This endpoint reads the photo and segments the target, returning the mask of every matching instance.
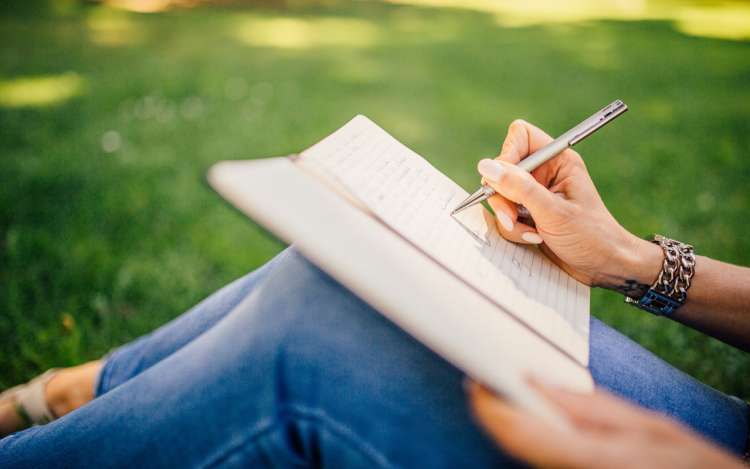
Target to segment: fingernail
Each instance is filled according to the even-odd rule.
[[[527,242],[533,244],[541,244],[543,241],[541,237],[536,233],[532,232],[526,232],[521,235],[522,239]]]
[[[498,182],[501,175],[504,170],[501,164],[495,160],[489,159],[484,159],[479,162],[478,167],[479,172],[487,179],[494,182]]]
[[[507,231],[512,231],[514,226],[513,222],[509,216],[503,212],[501,211],[497,211],[496,214],[498,220],[502,227]]]

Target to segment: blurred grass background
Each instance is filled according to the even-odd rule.
[[[475,161],[497,152],[510,120],[521,116],[556,135],[617,97],[632,107],[622,119],[579,147],[609,208],[626,227],[640,235],[658,231],[695,244],[698,252],[734,263],[750,265],[748,226],[750,166],[750,7],[744,2],[534,2],[423,0],[384,2],[249,2],[171,6],[167,0],[121,0],[109,4],[62,1],[4,2],[0,29],[0,388],[22,381],[48,367],[74,364],[93,358],[172,319],[217,288],[268,260],[284,247],[225,204],[203,183],[206,170],[214,161],[288,154],[309,146],[359,112],[367,115],[470,190],[476,185]],[[728,346],[624,305],[619,295],[595,290],[591,311],[688,373],[724,391],[750,398],[750,357]]]

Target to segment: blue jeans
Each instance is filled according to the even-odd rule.
[[[0,467],[151,467],[262,466],[301,467],[322,465],[336,467],[484,467],[517,465],[497,448],[472,421],[462,386],[462,373],[411,338],[300,255],[292,247],[255,272],[235,281],[171,323],[113,352],[106,359],[97,388],[97,399],[50,424],[28,429],[0,440]],[[746,403],[714,390],[681,373],[599,321],[591,319],[591,371],[598,384],[644,406],[671,415],[732,452],[741,453],[747,440],[748,410]]]

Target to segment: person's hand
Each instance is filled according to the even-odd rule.
[[[535,386],[545,398],[568,418],[572,430],[563,430],[552,426],[540,419],[511,406],[481,386],[472,382],[468,387],[471,406],[478,421],[495,441],[511,455],[538,467],[577,468],[728,468],[742,469],[742,463],[723,450],[706,441],[670,419],[637,407],[599,389],[593,394],[581,394]]]
[[[499,232],[508,240],[520,243],[538,244],[549,257],[576,279],[588,285],[602,286],[633,294],[653,283],[661,267],[662,255],[660,247],[636,237],[623,228],[608,211],[597,191],[579,154],[569,148],[529,174],[514,165],[522,159],[552,141],[551,137],[538,128],[522,120],[516,120],[510,126],[499,157],[480,161],[477,167],[484,180],[498,193],[487,200],[495,213]],[[533,219],[533,225],[518,219],[518,204],[525,206]]]

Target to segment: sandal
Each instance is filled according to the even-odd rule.
[[[18,415],[25,423],[25,428],[35,425],[42,425],[51,422],[56,418],[48,406],[45,397],[45,389],[47,384],[59,369],[50,369],[41,375],[24,384],[16,386],[7,390],[0,394],[0,402],[8,400],[11,401]]]

